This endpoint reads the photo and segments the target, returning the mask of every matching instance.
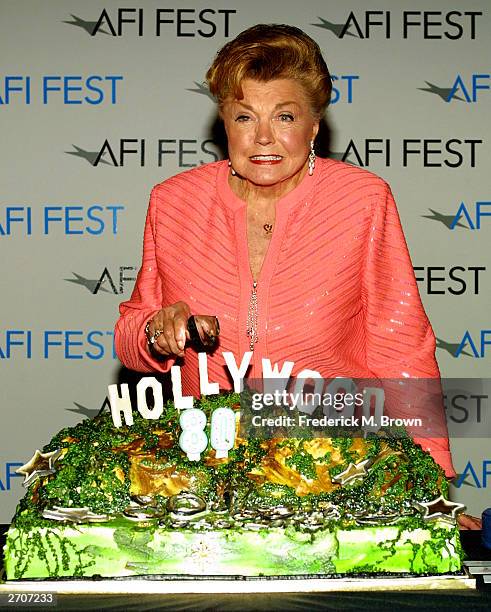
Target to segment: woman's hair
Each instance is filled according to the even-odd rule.
[[[245,78],[265,82],[276,79],[293,79],[302,85],[309,100],[313,115],[320,118],[329,103],[332,86],[330,75],[318,44],[300,29],[293,26],[280,24],[258,24],[242,32],[233,40],[224,45],[219,51],[207,73],[206,78],[210,91],[216,98],[220,107],[228,98],[239,99],[243,97],[241,83]]]

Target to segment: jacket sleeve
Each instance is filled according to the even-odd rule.
[[[142,372],[167,372],[175,362],[175,358],[156,359],[150,355],[147,346],[147,339],[144,331],[147,321],[161,309],[163,304],[162,285],[156,258],[155,226],[157,209],[157,188],[153,188],[151,195],[149,207],[147,213],[144,233],[142,265],[137,276],[135,286],[130,299],[120,304],[119,310],[120,316],[115,327],[115,347],[117,355],[124,366],[130,369]]]
[[[431,454],[437,463],[441,465],[449,477],[455,476],[450,453],[439,371],[435,356],[435,337],[420,298],[412,265],[393,196],[388,185],[383,182],[383,190],[379,202],[375,202],[367,247],[362,295],[366,319],[366,357],[368,367],[376,377],[383,380],[386,393],[385,413],[392,418],[421,418],[422,427],[406,428],[416,442]]]

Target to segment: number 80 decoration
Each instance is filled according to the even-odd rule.
[[[201,457],[201,453],[206,450],[208,443],[208,438],[204,430],[207,422],[206,414],[202,410],[194,408],[183,409],[179,420],[182,430],[179,440],[180,447],[187,455],[189,461],[199,461]],[[235,437],[235,414],[233,410],[224,406],[213,411],[211,418],[210,435],[211,446],[216,450],[216,458],[226,458],[228,455],[228,451],[234,447]]]

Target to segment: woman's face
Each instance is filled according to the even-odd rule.
[[[293,187],[305,173],[310,149],[310,141],[314,139],[320,123],[312,115],[307,97],[302,86],[292,79],[280,79],[264,82],[246,79],[241,84],[244,97],[240,100],[229,100],[223,104],[222,114],[228,139],[229,156],[233,168],[241,178],[245,179],[257,186],[270,186],[290,181]]]

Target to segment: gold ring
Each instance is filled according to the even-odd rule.
[[[151,345],[155,344],[157,338],[162,334],[164,330],[160,329],[156,329],[152,335],[150,332],[150,322],[152,321],[148,321],[145,327],[145,332],[147,339],[148,343]]]

